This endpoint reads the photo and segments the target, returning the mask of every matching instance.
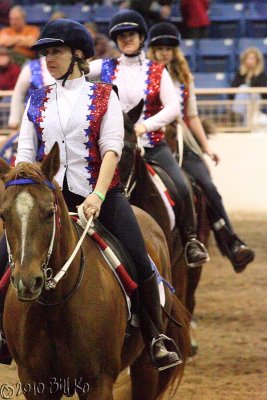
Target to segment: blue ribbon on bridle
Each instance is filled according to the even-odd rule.
[[[15,179],[10,181],[6,183],[5,184],[5,188],[9,187],[10,186],[18,185],[35,184],[40,184],[41,182],[36,181],[30,178],[23,178],[19,179]],[[55,185],[49,181],[47,180],[46,180],[41,183],[43,183],[50,188],[50,189],[55,190]]]

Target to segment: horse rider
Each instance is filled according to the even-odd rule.
[[[14,129],[19,129],[23,113],[28,100],[33,91],[33,90],[41,88],[46,85],[54,83],[54,80],[49,73],[46,66],[45,57],[40,57],[29,62],[25,65],[21,71],[15,86],[10,106],[10,111],[8,123],[9,128]]]
[[[76,211],[76,207],[81,204],[86,217],[94,216],[120,240],[132,258],[137,270],[140,300],[143,307],[140,323],[145,342],[149,350],[155,365],[160,370],[167,369],[183,362],[176,352],[171,352],[166,349],[164,342],[171,339],[161,335],[159,340],[154,341],[155,327],[160,335],[163,331],[161,309],[156,275],[152,268],[140,229],[132,209],[123,192],[118,173],[117,165],[122,151],[124,133],[123,114],[116,94],[111,84],[95,83],[89,82],[85,77],[89,70],[87,60],[95,54],[92,37],[83,25],[75,21],[67,19],[59,19],[46,25],[38,41],[31,48],[45,55],[48,72],[55,79],[55,83],[34,91],[29,99],[23,116],[18,145],[18,153],[16,163],[41,161],[57,140],[60,148],[60,168],[55,178],[61,188],[69,210]]]
[[[184,141],[183,166],[184,170],[191,176],[202,189],[206,197],[208,204],[208,215],[211,228],[214,233],[222,253],[227,256],[232,264],[235,271],[240,272],[246,268],[247,264],[253,261],[255,254],[238,236],[235,232],[222,202],[222,198],[213,182],[202,153],[207,154],[217,165],[220,160],[217,154],[213,151],[207,138],[198,114],[196,98],[194,91],[194,80],[186,60],[180,49],[181,37],[179,32],[173,24],[166,22],[162,22],[153,26],[149,31],[148,46],[148,57],[153,60],[164,64],[169,71],[178,92],[183,84],[183,96],[184,100],[183,115],[184,120],[189,129],[185,131]]]
[[[176,94],[174,86],[168,73],[164,66],[146,59],[143,48],[147,33],[147,26],[142,16],[137,11],[125,9],[114,15],[109,25],[109,36],[117,45],[122,55],[117,59],[95,60],[90,63],[90,69],[89,78],[94,79],[100,79],[105,82],[114,83],[118,88],[120,102],[123,111],[127,112],[139,103],[140,99],[144,99],[144,107],[142,115],[135,127],[135,132],[145,150],[145,159],[156,162],[163,167],[172,179],[180,196],[179,213],[175,218],[180,231],[185,251],[185,258],[189,267],[196,267],[208,261],[209,257],[204,245],[197,240],[195,213],[190,188],[179,166],[165,141],[163,128],[178,117],[180,112],[179,103],[179,98]]]

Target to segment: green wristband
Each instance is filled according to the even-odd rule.
[[[97,191],[93,191],[93,193],[99,197],[102,201],[102,203],[105,199],[105,197],[101,192]]]

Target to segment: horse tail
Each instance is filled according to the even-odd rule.
[[[160,372],[158,380],[157,396],[156,399],[159,400],[163,396],[166,389],[170,386],[170,398],[175,395],[177,391],[182,378],[185,366],[186,361],[190,353],[190,347],[191,343],[190,338],[190,317],[188,312],[186,309],[175,295],[172,295],[172,301],[171,316],[183,326],[179,327],[169,319],[167,328],[166,335],[174,340],[180,350],[183,363],[174,368],[167,369]]]

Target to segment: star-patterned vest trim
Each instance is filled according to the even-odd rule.
[[[102,162],[98,145],[99,133],[102,119],[107,110],[110,94],[112,89],[112,85],[101,83],[95,83],[93,86],[93,94],[88,94],[88,100],[92,100],[88,104],[88,113],[85,118],[88,122],[88,127],[84,131],[84,135],[87,140],[84,142],[85,147],[88,151],[88,156],[85,157],[87,164],[86,169],[88,172],[89,178],[87,179],[93,190],[96,184]],[[45,116],[46,104],[49,99],[49,95],[54,88],[55,91],[55,84],[36,90],[33,92],[27,114],[29,119],[34,125],[39,144],[38,154],[37,155],[36,160],[40,162],[42,161],[45,155],[45,142],[42,137],[43,129],[39,123],[44,122]],[[111,189],[118,185],[120,180],[118,166],[116,169],[111,183],[109,189]]]
[[[31,73],[30,84],[30,86],[27,93],[25,101],[25,104],[27,104],[28,100],[32,94],[35,89],[39,89],[43,87],[44,86],[42,69],[41,62],[39,59],[37,59],[30,62],[29,65]]]
[[[163,108],[162,104],[160,100],[160,85],[162,74],[164,69],[164,65],[152,61],[148,61],[146,68],[146,75],[147,77],[145,82],[144,97],[144,118],[145,120],[151,117],[159,112]],[[116,77],[116,75],[119,69],[119,59],[104,59],[102,62],[101,79],[103,82],[112,83]],[[150,146],[153,147],[164,139],[165,135],[163,130],[159,129],[159,130],[146,133]]]
[[[181,110],[183,117],[183,119],[187,126],[189,126],[189,122],[187,110],[189,97],[189,85],[187,84],[181,84],[180,88],[181,88],[182,93],[182,97]]]

